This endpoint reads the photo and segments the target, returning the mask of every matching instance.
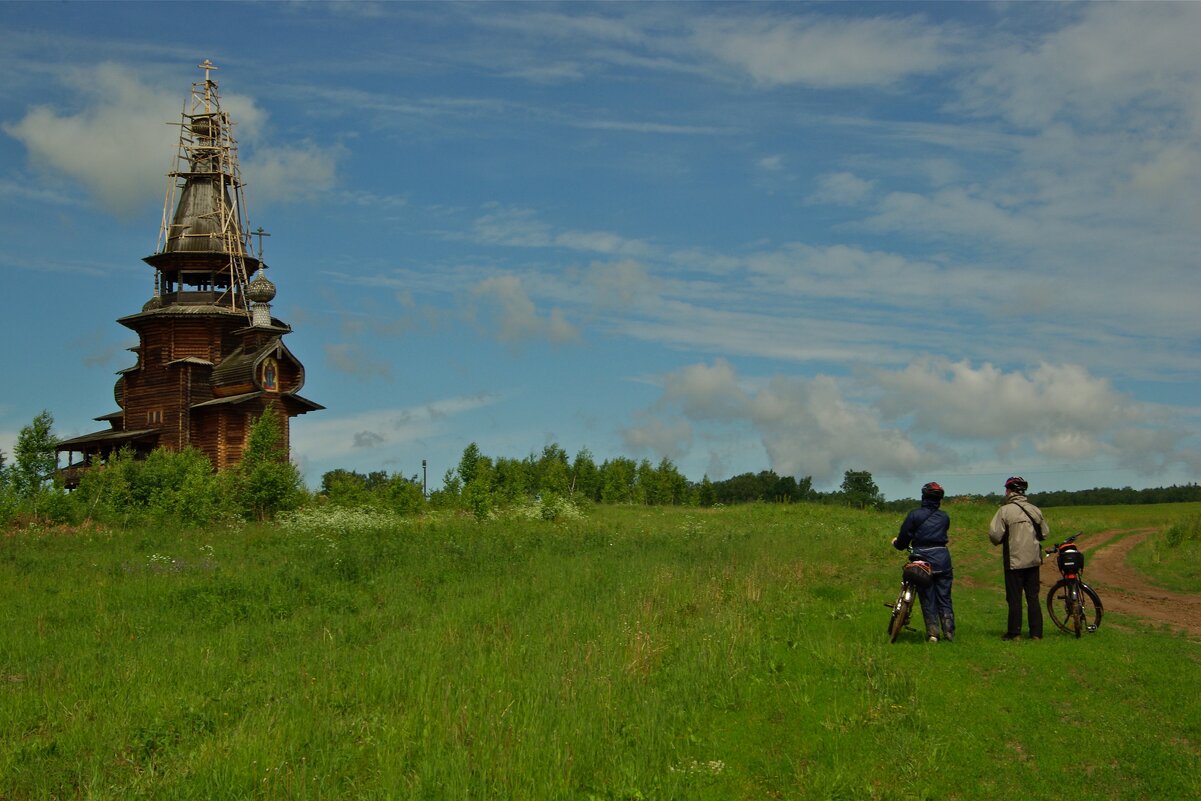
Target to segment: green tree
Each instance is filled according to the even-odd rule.
[[[368,491],[366,477],[360,473],[343,469],[334,469],[322,475],[320,494],[324,496],[334,505],[351,507],[369,505],[371,495]]]
[[[420,511],[426,503],[421,483],[416,475],[406,478],[399,474],[394,474],[380,487],[377,494],[385,508],[400,514],[408,514]]]
[[[53,433],[53,417],[44,409],[31,423],[20,430],[14,449],[14,462],[8,473],[9,483],[17,497],[23,500],[34,499],[53,477],[57,467],[57,439]]]
[[[466,482],[461,496],[464,504],[470,509],[476,518],[481,520],[486,519],[496,506],[496,499],[494,493],[495,472],[490,458],[484,456],[480,456],[471,462],[474,466],[474,475]]]
[[[606,460],[601,467],[601,500],[606,503],[635,503],[635,487],[638,465],[631,459],[624,457],[618,457],[612,460]]]
[[[482,459],[487,458],[482,455],[479,447],[475,442],[471,442],[464,450],[462,454],[456,471],[460,482],[464,487],[472,481],[477,476],[477,463]]]
[[[599,501],[601,492],[601,481],[600,472],[589,449],[583,448],[576,455],[571,468],[571,481],[570,490],[572,495],[578,495],[593,501]]]
[[[296,466],[289,461],[287,452],[282,443],[282,426],[277,412],[269,406],[251,426],[241,463],[235,468],[235,485],[244,513],[253,519],[264,520],[272,518],[277,512],[289,510],[299,505],[304,496],[303,481]]]
[[[884,503],[883,495],[875,483],[870,472],[846,470],[844,474],[844,479],[840,488],[843,500],[847,505],[857,508],[878,508]]]
[[[493,481],[493,492],[499,502],[505,504],[513,504],[532,494],[531,481],[531,466],[528,461],[506,457],[498,457],[495,463]]]

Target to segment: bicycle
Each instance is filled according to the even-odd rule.
[[[891,605],[892,613],[888,629],[890,643],[895,643],[901,631],[908,626],[918,588],[928,588],[933,582],[933,573],[931,565],[924,561],[913,559],[911,554],[902,571],[902,579],[900,592],[895,603]]]
[[[1081,577],[1084,566],[1084,555],[1073,542],[1082,532],[1078,532],[1044,552],[1049,555],[1055,553],[1058,568],[1063,577],[1051,587],[1046,596],[1046,605],[1050,618],[1061,631],[1074,634],[1078,638],[1086,631],[1090,633],[1095,632],[1099,627],[1103,613],[1103,605],[1098,595]]]

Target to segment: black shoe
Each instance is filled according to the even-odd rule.
[[[1005,641],[1020,640],[1020,634],[1007,633],[1002,636],[1001,640]]]

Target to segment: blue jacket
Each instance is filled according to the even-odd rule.
[[[921,507],[910,512],[901,525],[895,546],[899,550],[903,550],[911,546],[915,548],[945,547],[948,543],[948,532],[950,524],[950,517],[939,509],[939,503],[932,501],[924,501]]]

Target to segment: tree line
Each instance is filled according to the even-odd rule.
[[[305,503],[309,497],[298,469],[286,457],[279,418],[270,409],[251,424],[242,461],[232,468],[215,472],[208,457],[194,447],[177,452],[158,448],[142,460],[128,450],[117,451],[105,464],[95,459],[89,469],[81,471],[77,487],[68,493],[57,467],[57,438],[53,433],[53,417],[45,410],[19,432],[11,465],[0,450],[0,525],[77,524],[89,519],[119,524],[149,521],[194,526],[241,520],[264,520]]]
[[[280,420],[270,409],[252,425],[241,464],[215,472],[205,454],[191,448],[178,452],[158,449],[142,460],[125,450],[81,473],[77,489],[67,493],[58,474],[52,416],[43,410],[18,436],[11,466],[0,450],[0,525],[27,522],[77,523],[87,519],[121,522],[149,519],[186,525],[204,525],[225,520],[262,520],[310,504],[374,508],[407,515],[429,509],[460,510],[483,518],[521,504],[536,504],[544,517],[554,517],[567,508],[590,504],[680,505],[706,507],[747,503],[819,503],[903,512],[918,502],[912,499],[886,501],[869,471],[847,470],[837,491],[815,491],[811,477],[780,476],[770,469],[720,480],[689,481],[669,458],[652,461],[618,457],[598,462],[586,447],[572,456],[556,443],[521,458],[487,456],[474,442],[465,448],[457,464],[446,471],[440,487],[428,494],[418,477],[380,471],[365,473],[340,468],[324,473],[317,491],[310,493],[282,446]],[[1030,500],[1041,507],[1201,501],[1201,486],[1191,485],[1139,490],[1129,488],[1031,493]],[[999,504],[1000,495],[963,496],[965,500]]]

